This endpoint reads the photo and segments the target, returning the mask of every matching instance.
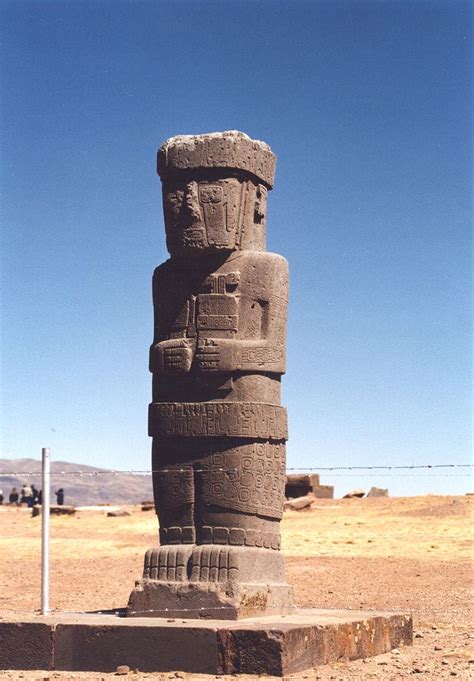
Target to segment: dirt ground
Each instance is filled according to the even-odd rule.
[[[474,497],[426,496],[422,497],[334,500],[318,500],[309,511],[286,511],[282,524],[283,545],[289,582],[294,586],[298,605],[324,608],[413,612],[415,634],[414,645],[373,658],[351,662],[343,661],[289,677],[293,680],[398,679],[419,675],[426,679],[474,678],[474,635],[471,628],[472,604],[472,509]],[[82,512],[72,516],[52,516],[51,521],[51,606],[56,611],[88,611],[125,607],[135,579],[140,578],[144,551],[157,543],[157,521],[153,513],[128,506],[130,517],[108,518],[105,512]],[[38,610],[40,599],[40,520],[24,509],[0,507],[0,618]],[[18,679],[41,681],[45,679],[76,680],[118,678],[111,674],[33,671],[0,671],[0,681]],[[236,678],[184,674],[180,672],[157,674],[130,672],[125,678],[158,680],[182,678],[186,681],[205,681]],[[241,680],[259,678],[242,676]]]

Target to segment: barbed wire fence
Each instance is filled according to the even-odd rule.
[[[319,472],[350,471],[377,471],[449,469],[470,469],[474,467],[473,463],[464,464],[455,463],[451,464],[430,464],[408,465],[362,466],[338,466],[326,467],[322,466],[300,467],[286,467],[286,473],[290,474],[294,472],[306,473]],[[148,469],[112,470],[102,469],[89,471],[77,470],[51,470],[50,475],[79,476],[124,475],[124,474],[142,476],[158,473],[166,473],[187,472],[191,470],[196,473],[209,472],[210,468],[193,468],[192,464],[180,468],[176,467],[170,468]],[[42,475],[41,470],[29,471],[0,471],[0,478],[10,478],[36,477]],[[211,470],[231,473],[238,471],[233,466],[224,468],[213,468]],[[472,475],[466,472],[458,475],[462,477]]]

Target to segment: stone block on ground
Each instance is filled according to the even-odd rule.
[[[74,515],[77,509],[73,506],[67,505],[50,505],[50,515]]]
[[[315,498],[322,499],[334,499],[334,486],[330,485],[320,485],[313,488],[313,494]]]
[[[319,486],[319,475],[313,474],[306,474],[302,475],[298,474],[291,474],[286,476],[285,493],[285,497],[288,499],[292,499],[301,497],[313,491],[313,488]]]
[[[309,494],[307,495],[292,499],[287,500],[284,505],[285,509],[297,510],[301,510],[307,508],[309,508],[315,499],[314,495]]]
[[[359,489],[354,489],[343,496],[344,499],[353,498],[363,498],[366,494],[365,490]]]
[[[285,496],[287,500],[296,499],[311,493],[317,498],[334,498],[334,487],[329,485],[320,485],[320,476],[316,474],[294,475],[286,475]]]
[[[372,487],[367,494],[367,497],[388,497],[388,489],[379,488],[375,487]]]

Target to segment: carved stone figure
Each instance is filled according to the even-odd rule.
[[[152,460],[155,504],[160,526],[160,547],[147,551],[143,577],[130,596],[129,615],[204,617],[226,619],[287,612],[292,604],[292,592],[285,579],[279,528],[284,503],[285,473],[286,410],[280,404],[280,379],[285,370],[285,355],[289,267],[284,257],[264,251],[267,193],[273,186],[275,157],[268,146],[237,131],[201,135],[172,137],[158,151],[158,172],[162,181],[166,239],[171,258],[157,268],[153,276],[154,338],[150,351],[150,369],[153,375],[153,397],[149,409],[149,434],[153,437]]]

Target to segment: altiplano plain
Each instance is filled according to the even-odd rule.
[[[324,608],[413,612],[415,631],[414,645],[374,658],[352,662],[343,661],[291,677],[295,679],[402,679],[420,674],[425,679],[472,678],[474,667],[472,616],[472,497],[421,496],[406,498],[381,498],[334,500],[317,500],[308,511],[286,511],[282,524],[283,549],[289,583],[294,585],[298,606]],[[131,516],[109,518],[105,512],[80,512],[73,516],[51,516],[51,604],[54,611],[92,611],[125,607],[133,582],[141,576],[144,549],[157,544],[157,520],[153,512],[142,512],[139,507],[125,507]],[[0,510],[0,617],[7,619],[38,612],[40,597],[40,544],[41,518],[31,518],[31,511],[3,506]],[[113,674],[39,671],[0,671],[0,680],[95,679],[115,678]],[[129,678],[159,680],[179,678],[196,681],[208,681],[214,677],[185,674],[178,671],[162,674],[130,672]],[[241,680],[258,678],[241,676]],[[237,677],[215,677],[224,680]]]

